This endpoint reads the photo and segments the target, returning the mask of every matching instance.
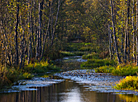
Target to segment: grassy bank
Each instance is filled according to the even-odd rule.
[[[127,77],[121,80],[116,84],[114,88],[117,89],[132,90],[138,90],[138,76],[137,78],[138,72],[138,67],[133,64],[122,64],[118,65],[116,61],[108,59],[109,58],[103,58],[105,59],[100,58],[100,54],[94,53],[90,53],[92,54],[85,55],[84,54],[82,58],[84,59],[88,59],[87,62],[85,62],[81,64],[81,68],[84,68],[95,69],[95,72],[98,73],[111,73],[112,75],[119,76],[125,76]]]
[[[46,61],[47,62],[42,62],[38,63],[36,62],[32,64],[33,63],[31,63],[27,65],[22,69],[17,68],[13,67],[1,67],[0,70],[0,76],[1,74],[0,81],[0,89],[8,88],[9,87],[13,85],[15,81],[16,83],[18,80],[25,79],[30,79],[35,76],[38,75],[43,74],[47,74],[47,72],[50,72],[51,73],[60,71],[60,68],[54,65],[50,64]]]

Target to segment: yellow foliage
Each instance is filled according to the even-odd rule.
[[[124,102],[137,102],[138,98],[137,96],[133,95],[134,96],[127,95],[119,94],[119,98],[121,98],[121,99],[126,101]]]

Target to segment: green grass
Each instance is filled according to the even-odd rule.
[[[104,59],[88,59],[87,62],[83,62],[81,65],[81,68],[85,68],[83,67],[88,68],[95,68],[103,66],[104,66],[108,65],[107,66],[111,65],[112,66],[116,65],[116,62],[112,60]]]
[[[113,75],[124,76],[132,75],[136,75],[138,71],[138,67],[133,65],[119,65],[114,69],[113,69],[112,73]]]
[[[41,73],[45,73],[49,71],[51,72],[55,72],[60,71],[60,68],[55,66],[56,65],[52,65],[51,63],[51,65],[46,61],[47,62],[42,62],[38,63],[36,62],[33,64],[31,63],[25,67],[25,71],[31,73],[37,73],[37,74]]]
[[[85,55],[82,56],[83,59],[99,59],[99,54],[98,54],[94,52],[93,53]]]
[[[64,45],[63,50],[66,51],[77,51],[90,52],[97,52],[99,48],[93,44],[91,43],[87,43],[81,42],[83,43],[66,43],[68,44]]]
[[[100,73],[100,72],[103,73],[111,73],[112,75],[123,76],[136,75],[137,75],[138,71],[138,67],[133,65],[125,65],[121,64],[123,65],[113,66],[105,66],[99,67],[95,69],[95,72]]]
[[[35,76],[30,73],[26,72],[24,74],[23,72],[22,79],[31,79]]]
[[[67,51],[62,51],[60,52],[62,56],[62,57],[71,56],[81,56],[85,54],[86,54],[86,52],[76,51],[71,52]]]
[[[98,73],[112,73],[112,71],[116,68],[113,66],[100,66],[102,67],[95,68],[95,72]]]

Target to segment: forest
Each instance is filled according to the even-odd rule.
[[[81,63],[81,67],[86,67],[93,68],[100,67],[95,71],[102,72],[111,72],[108,65],[115,67],[113,74],[116,75],[137,75],[138,69],[138,41],[137,37],[138,21],[138,0],[0,0],[0,65],[0,87],[7,85],[12,85],[13,82],[17,81],[17,77],[21,78],[29,78],[33,77],[32,72],[34,73],[45,72],[49,70],[54,70],[59,71],[61,68],[53,64],[54,60],[68,56],[72,54],[75,55],[83,55],[83,58],[89,60],[85,63]],[[93,63],[98,63],[102,60],[110,63],[106,64],[100,65],[90,65]],[[138,78],[134,81],[138,82]],[[138,89],[138,85],[136,85],[136,89]]]

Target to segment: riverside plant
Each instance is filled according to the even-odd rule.
[[[134,90],[138,91],[138,76],[126,76],[125,78],[120,80],[119,83],[115,84],[117,85],[113,87],[116,89],[120,89],[129,90]]]
[[[135,75],[137,74],[138,68],[137,66],[131,65],[127,65],[121,64],[123,65],[118,65],[117,67],[113,69],[111,73],[114,75],[124,76]]]

